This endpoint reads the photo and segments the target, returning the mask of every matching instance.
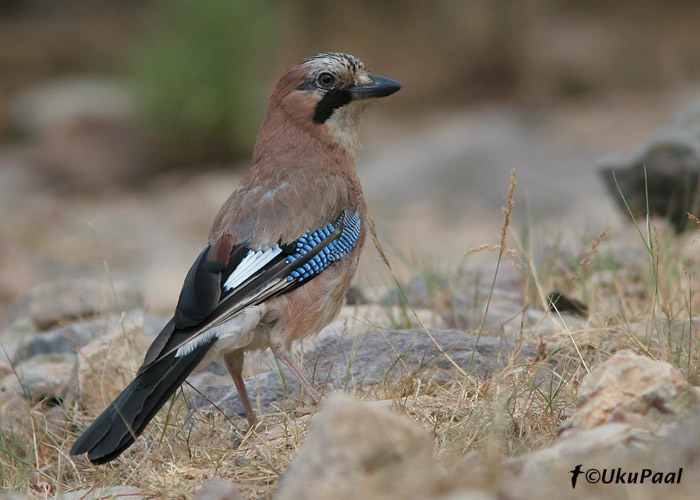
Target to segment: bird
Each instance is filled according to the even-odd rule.
[[[404,87],[397,81],[372,74],[358,58],[342,52],[324,52],[306,58],[282,74],[268,98],[268,107],[253,148],[252,165],[216,216],[207,243],[186,275],[173,316],[151,344],[133,380],[76,440],[69,453],[74,456],[86,453],[91,463],[102,464],[112,461],[129,448],[193,370],[221,356],[240,396],[249,425],[256,426],[257,419],[244,384],[242,373],[245,352],[270,348],[275,357],[289,368],[316,402],[321,396],[290,356],[291,344],[318,332],[338,314],[355,271],[368,229],[366,206],[354,161],[359,147],[360,118],[369,101],[391,95]]]

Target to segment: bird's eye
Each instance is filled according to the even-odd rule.
[[[326,88],[330,88],[334,84],[336,83],[336,77],[332,74],[328,72],[323,72],[318,75],[317,80],[317,84],[322,87]]]

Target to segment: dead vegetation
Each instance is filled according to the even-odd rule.
[[[557,238],[545,237],[530,227],[525,236],[510,226],[515,180],[512,176],[500,244],[488,249],[498,253],[495,275],[506,258],[517,265],[521,274],[522,318],[534,311],[539,319],[531,327],[521,318],[519,332],[492,329],[486,320],[497,283],[496,275],[474,309],[484,314],[470,333],[486,336],[514,335],[521,346],[536,346],[537,356],[526,360],[516,348],[505,369],[486,379],[470,376],[468,367],[454,366],[448,383],[439,384],[419,373],[407,373],[397,381],[368,388],[355,395],[365,400],[390,400],[394,409],[416,421],[434,437],[436,458],[450,477],[488,487],[489,475],[474,472],[488,470],[488,464],[549,445],[556,437],[558,428],[574,410],[577,382],[597,364],[620,349],[630,349],[677,366],[695,384],[700,367],[696,313],[700,309],[695,278],[699,271],[698,235],[676,236],[660,221],[635,221],[633,229],[604,230],[574,251]],[[84,458],[74,459],[67,454],[74,439],[90,421],[91,415],[59,400],[15,408],[16,420],[4,421],[0,435],[0,486],[42,499],[60,492],[116,485],[133,485],[148,491],[154,498],[189,499],[207,478],[222,477],[237,483],[247,498],[272,498],[279,477],[292,462],[308,430],[314,409],[300,404],[296,409],[265,415],[256,429],[247,431],[242,420],[229,420],[221,414],[189,414],[182,390],[130,450],[118,460],[106,466],[92,466]],[[584,301],[590,313],[587,318],[576,317],[547,306],[547,292],[555,288]],[[431,299],[443,305],[445,293],[470,285],[460,281],[462,270],[456,270],[431,291]],[[388,325],[372,325],[380,329],[397,326],[388,318]]]

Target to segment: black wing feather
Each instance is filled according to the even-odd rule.
[[[176,329],[183,329],[197,325],[206,319],[220,300],[222,293],[222,276],[230,275],[244,257],[248,249],[246,245],[240,245],[235,248],[226,264],[219,263],[207,257],[213,245],[208,245],[200,254],[186,276],[174,316]]]
[[[290,273],[308,263],[342,233],[344,225],[341,221],[329,236],[300,258],[288,261],[295,248],[295,243],[280,247],[282,251],[269,262],[233,290],[225,290],[224,284],[251,249],[246,243],[231,247],[230,241],[207,246],[197,258],[187,275],[174,316],[164,327],[147,351],[144,361],[135,378],[76,441],[71,450],[71,455],[86,453],[93,463],[102,464],[115,459],[141,434],[150,421],[201,361],[217,339],[211,338],[186,355],[176,356],[178,349],[207,330],[228,320],[250,305],[257,305],[275,296],[290,292],[305,283],[297,279],[287,280]]]
[[[175,357],[174,353],[159,360],[140,373],[103,412],[76,441],[71,450],[71,455],[87,453],[91,462],[101,464],[111,461],[128,448],[143,431],[152,418],[175,392],[206,354],[215,341],[213,340],[185,356]]]
[[[290,292],[307,282],[285,281],[291,271],[303,266],[311,260],[342,232],[343,227],[340,223],[329,237],[302,257],[292,262],[287,262],[287,258],[292,252],[294,245],[289,245],[282,247],[282,252],[274,258],[254,275],[233,290],[227,291],[223,289],[218,303],[214,304],[205,320],[195,326],[181,330],[176,327],[173,332],[162,340],[166,341],[158,348],[159,355],[149,362],[154,362],[161,357],[173,352],[183,345],[208,329],[224,322],[237,314],[246,307],[259,304],[275,296]],[[222,275],[219,282],[221,287],[233,270]],[[150,361],[148,355],[145,361]],[[246,253],[249,247],[245,247]]]

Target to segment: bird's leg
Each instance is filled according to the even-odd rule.
[[[231,376],[239,395],[244,408],[249,425],[253,428],[257,423],[257,418],[254,411],[248,396],[242,375],[243,364],[244,358],[244,354],[242,350],[230,351],[224,355],[224,360],[229,373]]]
[[[304,387],[315,403],[319,402],[321,398],[321,394],[317,390],[304,374],[302,369],[301,369],[278,347],[271,347],[271,349],[276,358],[283,362],[290,370]]]

